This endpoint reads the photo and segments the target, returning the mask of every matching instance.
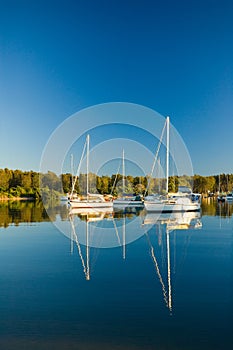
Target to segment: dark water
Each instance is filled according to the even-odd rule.
[[[91,215],[87,222],[87,216],[75,215],[69,218],[66,206],[49,208],[49,216],[40,203],[5,203],[0,205],[0,348],[5,350],[12,349],[130,349],[152,349],[161,350],[180,349],[189,350],[228,349],[232,348],[233,308],[233,232],[232,205],[226,203],[219,205],[213,202],[203,203],[202,216],[198,218],[176,217],[169,221],[167,217],[145,216],[144,212],[110,215],[95,221]],[[108,249],[98,248],[98,244],[103,246],[108,243],[114,228],[115,236],[111,240],[113,247]],[[67,235],[62,234],[53,223],[60,222],[67,230]],[[83,245],[89,234],[89,248]],[[99,227],[104,232],[101,237]]]

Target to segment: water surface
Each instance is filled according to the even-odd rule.
[[[181,349],[189,350],[198,349],[229,349],[232,343],[232,312],[233,308],[232,247],[233,240],[232,205],[224,204],[219,205],[213,201],[203,204],[202,216],[191,220],[188,225],[187,217],[168,221],[166,217],[157,218],[147,215],[143,212],[131,213],[116,213],[99,220],[92,220],[85,215],[70,217],[65,206],[56,206],[49,209],[49,216],[40,203],[5,203],[0,205],[0,343],[1,349],[50,349],[54,347],[59,350],[68,349],[152,349],[160,350]],[[108,232],[115,240],[112,248],[100,248],[108,237]],[[63,235],[53,223],[62,221],[70,235]],[[88,233],[89,237],[89,248],[84,244]]]

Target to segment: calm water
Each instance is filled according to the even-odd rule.
[[[232,205],[225,204],[219,205],[212,201],[203,204],[202,217],[174,217],[169,219],[165,216],[160,218],[140,212],[134,213],[116,213],[98,217],[94,215],[69,215],[66,206],[50,208],[48,216],[41,203],[5,203],[0,206],[0,348],[5,350],[12,349],[92,349],[154,349],[159,350],[182,349],[188,350],[229,349],[232,344],[233,279],[232,270],[233,232]],[[61,233],[55,224],[65,230],[66,234]],[[111,248],[98,248],[111,245]]]

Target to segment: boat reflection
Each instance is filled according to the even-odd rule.
[[[106,223],[106,221],[111,222],[113,230],[115,234],[115,240],[114,246],[122,246],[123,250],[123,260],[126,256],[126,237],[125,222],[126,214],[121,214],[123,218],[122,233],[122,237],[120,238],[119,230],[115,221],[112,208],[108,208],[107,211],[102,208],[90,208],[86,209],[76,208],[71,208],[69,214],[69,218],[71,226],[71,252],[73,252],[73,241],[76,244],[83,268],[84,273],[86,280],[90,280],[91,275],[90,270],[90,248],[96,245],[97,241],[91,242],[90,241],[91,230],[90,225],[91,223],[98,224],[99,222]],[[85,223],[85,241],[83,235],[82,228],[78,229],[74,219],[78,219]],[[81,246],[85,246],[85,253],[83,254]],[[79,233],[83,240],[80,243]],[[96,232],[96,238],[99,234],[99,232]],[[106,245],[110,244],[107,240]],[[118,211],[118,219],[120,214],[119,212]],[[93,228],[97,228],[96,224]],[[101,240],[104,239],[102,235]]]
[[[114,211],[110,212],[93,210],[91,211],[75,210],[71,209],[70,214],[72,252],[74,243],[77,247],[78,252],[82,265],[84,274],[87,281],[91,279],[90,257],[91,241],[91,224],[93,223],[95,228],[99,222],[104,223],[111,223],[114,230],[115,238],[117,238],[117,246],[122,246],[122,258],[126,259],[126,248],[128,236],[136,227],[136,231],[141,229],[141,236],[144,236],[149,246],[149,253],[156,271],[157,276],[162,289],[162,293],[165,304],[172,315],[172,277],[171,256],[175,257],[175,246],[172,255],[171,250],[170,235],[172,231],[193,229],[197,229],[202,227],[200,212],[191,212],[163,214],[153,213],[147,213],[143,212],[139,215],[134,214],[134,219],[137,219],[136,225],[128,227],[127,223],[133,218],[132,213],[128,214],[122,212],[118,212],[115,218]],[[85,223],[85,238],[81,229],[79,230],[75,224],[76,219]],[[112,235],[107,229],[106,235]],[[93,235],[98,236],[98,231]],[[82,242],[79,240],[82,235]]]
[[[187,229],[198,228],[202,227],[201,218],[201,213],[199,212],[174,212],[172,213],[147,213],[144,219],[143,223],[144,225],[151,224],[149,225],[162,224],[166,224],[167,230],[171,231],[172,230],[178,230]]]
[[[151,227],[156,229],[155,230],[151,230],[146,233],[146,236],[150,250],[150,254],[160,283],[162,288],[163,297],[166,305],[172,315],[172,295],[171,260],[170,237],[170,232],[177,230],[184,230],[202,228],[201,217],[201,212],[177,212],[175,213],[163,213],[159,214],[155,213],[147,213],[142,224],[147,225],[154,225]],[[154,246],[152,243],[153,234],[157,232],[159,233],[159,245],[163,251],[163,246],[164,240],[166,245],[166,264],[167,272],[166,281],[162,276],[159,259],[156,255]],[[161,266],[165,266],[164,261],[163,260]]]

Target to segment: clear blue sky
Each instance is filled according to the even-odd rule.
[[[191,156],[195,173],[206,175],[224,172],[233,173],[232,141],[233,133],[233,0],[198,0],[110,1],[78,1],[65,0],[59,1],[23,1],[0,0],[0,168],[6,168],[38,171],[42,151],[51,133],[65,119],[82,108],[105,102],[122,101],[140,104],[153,109],[165,116],[170,115],[172,122],[184,140]]]

